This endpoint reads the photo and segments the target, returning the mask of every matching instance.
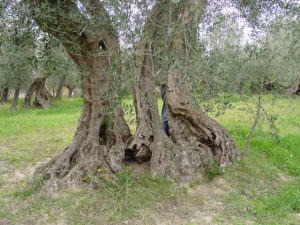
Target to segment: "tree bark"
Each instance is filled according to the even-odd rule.
[[[46,86],[45,87],[45,82],[44,82],[39,85],[41,86],[38,86],[35,92],[35,99],[33,103],[34,107],[47,108],[49,108],[51,105],[51,100],[53,97]]]
[[[1,96],[0,103],[3,104],[7,103],[8,99],[9,89],[7,86],[6,88],[4,88]]]
[[[140,163],[151,158],[152,153],[151,151],[151,147],[156,140],[154,140],[154,128],[158,134],[167,139],[167,137],[161,127],[157,104],[157,99],[155,91],[154,76],[159,69],[161,74],[165,63],[155,57],[159,56],[165,48],[167,41],[166,31],[168,30],[170,22],[176,9],[171,3],[170,1],[158,1],[153,8],[144,28],[143,34],[135,52],[135,60],[134,81],[133,88],[135,109],[136,113],[137,128],[133,139],[127,148],[132,151],[135,158]]]
[[[206,0],[200,1],[188,0],[185,4],[181,12],[178,25],[174,30],[170,43],[169,50],[172,59],[167,76],[167,88],[168,120],[170,136],[174,144],[172,147],[159,149],[158,147],[152,150],[152,171],[156,174],[173,177],[186,182],[192,181],[199,171],[210,166],[211,162],[215,161],[218,166],[222,168],[228,166],[239,156],[235,146],[235,143],[227,131],[215,121],[204,113],[195,102],[191,94],[188,79],[188,71],[184,68],[189,68],[189,62],[188,58],[191,53],[192,47],[197,42],[197,28],[201,17],[207,4]]]
[[[184,71],[188,66],[188,61],[190,50],[197,43],[197,31],[194,26],[198,26],[199,21],[207,3],[206,1],[185,1],[182,8],[178,8],[169,1],[160,1],[157,8],[152,9],[159,11],[153,13],[145,27],[144,32],[145,36],[141,40],[137,49],[135,79],[138,81],[134,87],[136,112],[138,125],[136,133],[133,140],[128,147],[134,151],[138,161],[143,161],[151,156],[151,174],[156,175],[173,178],[185,182],[190,182],[196,178],[203,171],[211,165],[213,161],[220,167],[224,167],[230,164],[237,158],[238,154],[235,147],[235,143],[227,131],[216,122],[205,114],[195,103],[191,94],[186,72]],[[163,81],[167,86],[168,121],[169,125],[170,139],[165,133],[159,118],[155,93],[154,76],[158,70],[163,71]],[[157,56],[163,54],[155,48],[164,49],[163,56],[167,55],[168,61],[163,63],[168,68],[161,68],[161,63],[155,63]],[[178,27],[171,27],[171,23],[176,24],[180,21]],[[164,13],[171,15],[167,18],[163,17]],[[163,36],[167,41],[161,42]],[[158,68],[154,68],[153,64],[158,65]],[[165,32],[172,30],[171,34]],[[170,9],[166,13],[166,8]]]
[[[66,77],[63,77],[60,81],[56,94],[55,98],[56,100],[61,99],[62,92],[62,88],[63,88]]]
[[[52,13],[49,17],[39,14],[44,8],[43,2],[36,0],[33,8],[33,14],[37,22],[43,30],[54,35],[61,40],[68,53],[78,66],[81,72],[81,85],[83,93],[83,106],[78,126],[72,144],[65,149],[64,152],[50,160],[49,162],[39,167],[36,172],[39,174],[43,174],[45,178],[62,178],[65,180],[71,180],[75,182],[82,182],[85,175],[92,175],[100,171],[110,174],[116,173],[122,169],[127,142],[131,135],[129,128],[123,117],[123,112],[115,98],[114,92],[112,88],[113,76],[118,76],[120,72],[120,68],[116,64],[120,50],[117,36],[110,22],[109,15],[99,2],[93,0],[84,2],[84,4],[91,4],[87,8],[97,21],[91,22],[79,12],[77,7],[72,0],[61,1],[60,3],[52,1],[48,1],[47,8],[52,7]],[[56,32],[64,29],[63,33]],[[63,10],[63,20],[61,14],[61,10]],[[34,8],[38,8],[39,12],[35,11]]]
[[[294,95],[300,95],[300,80],[297,84],[291,87],[287,90],[287,94],[291,96]]]
[[[19,96],[20,92],[20,87],[17,87],[15,90],[12,104],[11,109],[12,110],[16,110],[18,105]]]
[[[45,85],[46,79],[45,77],[39,77],[41,78],[36,78],[31,84],[26,94],[24,101],[24,108],[28,109],[31,108],[31,100],[34,93],[35,95],[35,99],[33,103],[34,108],[35,107],[48,108],[51,106],[51,102],[52,96],[50,92],[48,90]]]
[[[24,101],[24,108],[28,109],[31,108],[31,100],[34,93],[37,88],[38,85],[39,87],[39,83],[43,82],[43,78],[36,78],[31,84],[29,88],[26,93]]]

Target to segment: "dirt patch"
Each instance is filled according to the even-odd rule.
[[[292,181],[293,179],[293,177],[285,173],[281,172],[279,173],[277,173],[277,178],[280,183],[288,183]]]
[[[222,200],[224,196],[233,191],[233,189],[230,185],[225,179],[221,178],[217,178],[213,181],[208,183],[204,182],[194,187],[185,186],[187,194],[181,197],[175,199],[171,202],[167,204],[157,204],[155,210],[142,210],[144,211],[138,214],[143,216],[139,216],[138,220],[129,221],[123,224],[130,224],[135,225],[139,224],[150,225],[185,225],[189,224],[194,225],[213,225],[217,224],[216,220],[221,212],[226,206]],[[221,223],[226,225],[226,220]]]

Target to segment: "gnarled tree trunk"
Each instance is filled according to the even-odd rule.
[[[151,174],[156,175],[173,178],[185,182],[189,182],[194,179],[214,161],[221,167],[227,166],[237,158],[238,154],[235,147],[235,143],[227,131],[216,122],[205,114],[195,103],[191,95],[186,73],[184,71],[188,64],[188,58],[192,43],[196,44],[197,39],[195,31],[193,34],[185,34],[187,27],[192,30],[201,16],[207,3],[203,1],[196,2],[192,1],[186,1],[182,8],[177,8],[177,6],[169,1],[162,1],[152,10],[159,10],[153,12],[152,16],[146,24],[144,31],[145,35],[141,40],[137,49],[135,78],[138,82],[135,86],[135,97],[138,126],[133,140],[129,146],[135,153],[138,161],[142,161],[151,155]],[[167,88],[168,120],[170,139],[165,133],[160,122],[158,113],[155,93],[154,76],[159,69],[163,71],[163,75]],[[161,67],[161,64],[156,64],[157,59],[154,58],[161,54],[157,48],[166,48],[163,54],[167,54],[169,58],[167,69]],[[176,22],[180,21],[179,27],[171,27],[172,22]],[[169,39],[162,43],[162,37]],[[157,65],[161,68],[155,69],[153,64]],[[171,16],[165,18],[164,13]],[[170,9],[166,13],[166,8]],[[185,39],[190,36],[189,40]],[[171,34],[167,33],[171,30]]]
[[[234,141],[226,130],[215,121],[204,113],[196,104],[189,91],[189,85],[181,71],[176,69],[170,69],[168,76],[167,87],[168,121],[170,137],[173,143],[169,147],[161,148],[153,148],[152,152],[153,158],[151,164],[153,173],[165,176],[173,177],[185,182],[191,182],[203,169],[208,168],[213,161],[220,167],[225,167],[231,164],[238,156]]]
[[[4,88],[2,93],[1,96],[0,103],[3,104],[7,103],[8,99],[9,89],[7,86],[6,88]]]
[[[153,8],[144,28],[143,34],[135,52],[135,59],[134,82],[133,88],[134,98],[134,102],[136,114],[137,128],[133,139],[127,148],[132,151],[135,158],[138,162],[142,162],[151,159],[152,152],[151,151],[151,147],[156,140],[155,137],[154,130],[155,128],[164,140],[168,139],[161,127],[160,118],[157,105],[156,88],[154,82],[154,75],[160,70],[161,72],[163,63],[157,63],[162,59],[157,60],[153,54],[157,56],[162,53],[167,41],[166,31],[167,31],[171,20],[174,15],[175,8],[170,1],[158,1]]]
[[[24,108],[28,109],[31,108],[31,100],[33,95],[35,91],[35,90],[40,82],[43,82],[40,80],[44,78],[36,78],[31,84],[29,88],[26,93],[24,101]]]
[[[118,75],[119,71],[115,64],[119,54],[119,44],[117,36],[110,22],[109,15],[99,2],[93,0],[84,2],[86,8],[89,12],[97,21],[91,21],[80,13],[76,5],[73,1],[69,0],[57,2],[55,1],[47,1],[47,8],[43,2],[36,0],[35,4],[31,4],[33,10],[33,14],[37,22],[44,31],[48,32],[60,39],[71,57],[75,61],[81,72],[81,85],[83,93],[83,105],[79,123],[72,144],[65,149],[63,153],[55,157],[47,163],[39,167],[36,172],[39,174],[43,174],[45,178],[53,178],[57,177],[81,182],[85,174],[93,175],[100,171],[110,174],[115,173],[121,170],[123,163],[127,142],[130,137],[130,130],[123,117],[123,112],[116,100],[114,96],[112,88],[113,76]],[[49,17],[45,16],[45,10],[52,9]],[[57,30],[64,30],[64,33],[58,33]],[[63,13],[57,13],[63,11]]]
[[[31,84],[26,94],[24,101],[24,108],[29,109],[31,106],[31,100],[33,96],[34,93],[35,95],[35,99],[33,103],[33,106],[37,107],[48,108],[51,106],[51,102],[52,96],[51,94],[45,85],[46,79],[45,77],[39,77],[41,78],[36,78]]]

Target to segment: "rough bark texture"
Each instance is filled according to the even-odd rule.
[[[81,182],[86,174],[91,175],[95,174],[100,171],[109,174],[115,173],[121,170],[125,154],[125,150],[130,134],[130,130],[123,117],[123,112],[115,100],[111,88],[113,80],[113,75],[117,75],[120,71],[114,66],[119,54],[119,44],[117,36],[110,22],[108,13],[106,11],[98,1],[88,1],[84,2],[87,9],[98,20],[92,22],[82,15],[73,1],[66,0],[61,2],[48,1],[47,7],[54,9],[49,17],[45,17],[34,13],[36,21],[40,24],[43,30],[52,34],[60,39],[71,57],[78,66],[81,72],[81,86],[83,93],[83,106],[78,126],[72,144],[65,149],[65,151],[37,169],[37,173],[43,174],[45,178],[61,178]],[[44,1],[33,1],[36,3],[31,5],[40,9],[44,9]],[[59,34],[58,30],[65,30]],[[114,67],[115,74],[111,74]],[[57,12],[63,10],[63,14]],[[60,10],[56,10],[58,6]],[[63,19],[60,15],[64,15]]]
[[[211,118],[206,115],[195,103],[191,96],[187,82],[183,80],[184,78],[179,70],[173,69],[169,73],[167,85],[168,89],[167,95],[168,109],[169,109],[168,120],[170,136],[175,145],[162,149],[153,149],[153,161],[155,157],[155,164],[152,160],[152,169],[156,174],[173,177],[185,182],[193,180],[197,174],[205,168],[209,167],[212,162],[216,162],[218,166],[225,167],[231,164],[238,156],[237,151],[235,147],[235,143],[227,131]]]
[[[154,12],[155,17],[150,18],[150,28],[145,27],[144,32],[147,36],[142,39],[137,49],[137,54],[135,78],[139,81],[135,87],[135,96],[138,126],[133,142],[136,149],[136,156],[138,160],[143,160],[143,157],[151,155],[151,174],[156,175],[173,178],[185,182],[189,182],[193,180],[206,168],[215,162],[219,167],[224,167],[232,163],[238,156],[234,141],[226,130],[215,121],[207,116],[195,103],[189,90],[187,75],[184,68],[187,68],[190,49],[197,40],[197,32],[193,31],[186,32],[187,27],[193,30],[202,14],[207,3],[206,1],[186,1],[182,9],[177,9],[168,1],[162,1],[157,10],[161,9],[163,4],[168,4],[170,19],[179,23],[179,27],[174,27],[171,29],[166,29],[171,22],[159,16],[162,12]],[[164,46],[167,42],[169,44],[165,51],[168,56],[170,61],[166,63],[168,67],[167,71],[163,68],[165,80],[168,90],[167,94],[168,110],[169,108],[168,118],[170,137],[169,139],[162,128],[157,109],[156,97],[154,91],[154,75],[156,72],[153,66],[153,55],[159,55],[155,48]],[[159,22],[158,27],[163,27],[165,31],[157,31],[154,24]],[[161,44],[161,38],[162,36],[170,40]],[[165,32],[171,30],[171,35]]]
[[[0,103],[3,104],[7,103],[8,99],[9,89],[7,86],[6,88],[4,88],[2,93],[1,96]]]
[[[52,96],[51,94],[45,85],[46,79],[47,78],[36,78],[31,84],[26,94],[24,101],[24,108],[28,109],[31,108],[31,100],[34,93],[35,95],[35,99],[33,103],[33,106],[36,107],[48,108],[51,106],[51,102]]]
[[[174,8],[170,2],[171,1],[158,1],[154,7],[144,28],[143,34],[135,52],[135,65],[134,78],[135,82],[133,88],[135,109],[136,113],[137,129],[133,139],[128,147],[134,154],[135,158],[138,162],[142,162],[151,158],[151,144],[153,147],[154,137],[154,127],[156,127],[158,133],[166,139],[167,137],[161,127],[159,114],[157,108],[157,99],[155,89],[154,78],[155,74],[163,72],[162,71],[164,63],[157,59],[154,55],[158,56],[164,49],[167,41],[166,32],[168,29]]]
[[[11,109],[12,110],[16,110],[18,105],[19,96],[20,92],[20,87],[17,87],[15,90],[12,104]]]

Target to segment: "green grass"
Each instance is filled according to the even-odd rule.
[[[213,224],[299,224],[300,200],[300,99],[279,97],[272,108],[272,96],[264,96],[264,107],[270,115],[276,115],[275,125],[278,129],[277,135],[280,140],[275,139],[267,119],[263,120],[256,129],[251,145],[250,151],[246,158],[227,169],[224,174],[220,175],[215,171],[211,171],[211,178],[222,178],[230,190],[220,196],[213,195],[206,198],[199,193],[190,194],[188,190],[193,189],[193,193],[204,184],[200,182],[185,187],[163,179],[155,179],[145,175],[139,178],[132,178],[129,169],[119,174],[115,182],[107,182],[98,177],[90,179],[97,179],[99,185],[98,189],[93,190],[88,187],[64,189],[57,193],[50,195],[44,191],[39,180],[31,180],[31,177],[15,178],[16,173],[28,174],[37,163],[44,161],[63,150],[65,146],[71,143],[80,113],[81,99],[77,98],[59,100],[49,109],[20,110],[15,112],[11,112],[8,105],[0,105],[0,223],[23,224],[119,224],[127,220],[129,224],[156,224],[156,220],[170,221],[175,216],[179,224],[200,224],[191,220],[198,217],[194,213],[196,209],[213,213]],[[256,98],[245,99],[238,96],[228,97],[232,105],[225,113],[215,118],[228,129],[236,141],[239,149],[243,152],[253,118],[250,111],[254,109]],[[130,124],[131,131],[135,131],[135,118],[132,105],[132,99],[128,98],[122,102],[125,106],[125,118]],[[210,209],[204,202],[211,200],[210,204],[221,201],[225,207],[214,208]]]

